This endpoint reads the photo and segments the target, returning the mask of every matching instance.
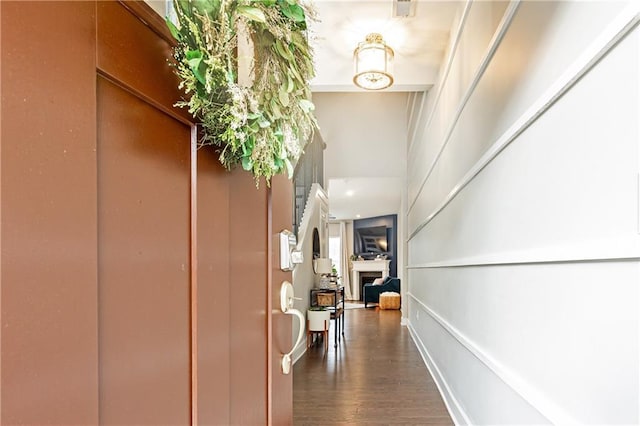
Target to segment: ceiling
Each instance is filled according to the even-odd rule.
[[[331,179],[328,187],[330,207],[330,220],[347,220],[396,214],[401,201],[401,195],[399,189],[402,184],[401,178],[378,177],[370,178],[356,177]]]
[[[314,0],[318,20],[311,24],[311,37],[315,52],[316,77],[310,82],[321,134],[327,146],[325,153],[325,177],[329,198],[330,217],[336,220],[347,220],[399,213],[406,170],[407,122],[407,105],[410,92],[425,91],[434,85],[448,45],[451,27],[462,1],[412,1],[415,14],[411,17],[394,17],[394,0],[354,1]],[[353,49],[371,32],[379,32],[394,51],[394,85],[382,91],[368,92],[353,85]]]
[[[352,83],[353,69],[353,52],[358,43],[364,40],[367,34],[374,32],[380,33],[395,53],[394,64],[394,85],[385,91],[421,91],[426,90],[435,83],[440,64],[444,56],[449,37],[450,28],[461,1],[428,1],[414,0],[410,2],[415,13],[410,17],[394,17],[394,0],[358,0],[354,1],[334,0],[314,0],[314,4],[317,12],[317,21],[310,24],[312,43],[315,53],[316,77],[311,82],[313,92],[362,91]]]

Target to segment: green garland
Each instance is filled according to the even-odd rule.
[[[312,52],[307,39],[307,16],[313,16],[310,8],[294,0],[173,0],[177,18],[177,26],[167,19],[167,24],[177,43],[174,52],[176,71],[181,80],[179,87],[190,97],[175,106],[188,107],[191,114],[202,124],[203,134],[200,144],[217,146],[222,164],[229,169],[239,164],[246,170],[253,172],[257,183],[262,175],[268,183],[273,175],[285,172],[291,177],[294,166],[317,125],[313,113],[314,107],[308,82],[314,76]],[[237,40],[239,27],[245,28],[253,44],[253,83],[250,88],[238,84]]]

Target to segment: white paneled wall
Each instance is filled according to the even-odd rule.
[[[580,2],[562,1],[468,2],[454,27],[448,65],[443,66],[441,80],[413,110],[408,155],[408,320],[410,329],[457,423],[486,424],[638,424],[639,418],[640,204],[640,3],[633,1]]]

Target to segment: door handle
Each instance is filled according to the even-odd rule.
[[[305,326],[305,317],[301,312],[293,308],[294,302],[295,299],[299,299],[294,297],[294,290],[292,285],[289,281],[284,281],[281,286],[281,308],[282,312],[289,315],[293,315],[299,319],[300,325],[297,339],[290,352],[283,354],[281,365],[283,374],[289,374],[291,370],[291,366],[292,362],[291,357],[292,353],[302,340]]]

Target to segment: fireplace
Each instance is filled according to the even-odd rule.
[[[364,289],[364,285],[373,282],[377,278],[383,277],[383,273],[380,271],[363,271],[359,273],[360,279],[360,300],[365,300],[363,299]]]
[[[362,300],[362,290],[363,282],[360,277],[362,274],[370,278],[368,282],[372,282],[376,278],[380,277],[384,278],[389,276],[389,268],[390,260],[368,260],[366,261],[352,261],[352,277],[351,282],[355,286],[353,293],[357,292],[360,294],[353,294],[354,299],[358,299]]]

